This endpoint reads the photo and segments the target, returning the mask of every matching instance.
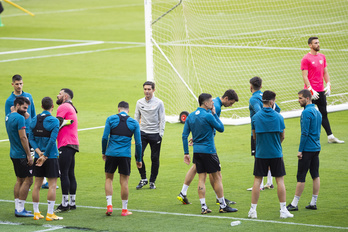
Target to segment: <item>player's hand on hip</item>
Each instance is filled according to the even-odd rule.
[[[327,82],[327,84],[324,90],[325,91],[325,95],[328,96],[330,96],[331,92],[331,86],[330,82]]]
[[[316,91],[310,86],[309,85],[308,90],[311,92],[312,96],[312,100],[316,100],[319,99],[319,93]]]

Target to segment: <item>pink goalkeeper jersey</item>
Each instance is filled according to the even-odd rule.
[[[301,70],[308,70],[308,79],[312,87],[315,91],[320,92],[324,91],[324,84],[323,80],[324,72],[324,68],[327,66],[326,61],[325,55],[321,54],[322,53],[317,53],[317,55],[313,55],[310,53],[308,53],[302,58],[301,63]],[[306,85],[303,87],[307,88]]]
[[[58,107],[56,116],[65,119],[73,120],[74,122],[70,125],[65,126],[60,129],[58,135],[57,140],[58,144],[58,148],[68,145],[68,144],[73,145],[79,145],[77,128],[78,126],[77,115],[75,110],[73,106],[69,103],[63,103]]]

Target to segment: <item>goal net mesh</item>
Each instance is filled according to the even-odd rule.
[[[277,96],[276,102],[281,108],[283,112],[301,109],[297,101],[297,92],[304,87],[300,67],[301,58],[310,51],[307,42],[308,38],[312,36],[318,36],[320,40],[321,52],[326,56],[332,87],[331,96],[327,98],[328,105],[338,105],[348,102],[348,82],[347,78],[348,70],[348,1],[337,0],[303,1],[266,0],[262,1],[252,0],[152,0],[153,73],[156,84],[156,96],[164,101],[167,115],[177,116],[183,111],[193,112],[198,106],[197,98],[201,92],[210,93],[213,97],[222,96],[226,89],[234,89],[239,97],[239,102],[232,107],[223,110],[221,117],[236,119],[249,117],[248,102],[251,95],[249,81],[254,75],[263,78],[263,91],[270,90],[276,92]]]

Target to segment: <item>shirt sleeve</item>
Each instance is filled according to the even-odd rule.
[[[139,123],[135,120],[134,119],[135,129],[134,133],[135,147],[135,153],[136,161],[138,162],[142,162],[142,147],[141,136]]]
[[[31,122],[29,128],[29,142],[32,147],[34,150],[38,148],[38,146],[35,140],[34,134],[33,134],[32,130],[35,126],[37,121],[35,117]]]
[[[65,119],[66,113],[67,111],[65,106],[64,105],[63,103],[62,105],[61,105],[58,107],[56,116],[57,118],[60,117],[64,119]]]
[[[160,102],[159,113],[158,111],[160,126],[159,124],[160,128],[159,135],[162,137],[164,135],[165,123],[165,110],[163,102],[162,101]]]
[[[186,119],[182,135],[182,139],[183,143],[184,154],[189,154],[188,141],[188,139],[187,141],[189,135],[191,131],[189,124],[189,117],[186,118],[188,119]]]
[[[305,145],[307,141],[309,134],[310,124],[311,120],[310,115],[307,115],[307,114],[304,110],[301,116],[301,136],[299,148],[298,152],[303,152],[304,150]]]
[[[134,118],[139,124],[140,122],[140,117],[141,115],[139,107],[139,102],[137,102],[136,104],[135,115],[134,113]]]
[[[102,138],[102,154],[105,154],[107,147],[110,131],[110,125],[109,118],[107,118],[105,125],[104,132]]]
[[[304,57],[301,61],[301,70],[308,70],[308,63],[306,58]]]
[[[24,116],[20,115],[18,118],[18,130],[25,129],[26,129],[25,123],[25,119]]]
[[[275,109],[276,112],[280,113],[281,109],[278,105],[278,104],[275,103],[276,106]]]
[[[29,112],[31,118],[34,118],[36,116],[36,112],[34,102],[32,97],[31,94],[29,99],[31,104],[31,112]]]
[[[211,126],[215,129],[220,132],[223,132],[224,130],[224,126],[220,119],[219,118],[217,114],[211,115],[213,114],[208,114],[208,121]]]
[[[11,111],[11,107],[13,104],[12,102],[12,105],[9,99],[7,99],[5,105],[5,116],[9,114]]]
[[[261,107],[257,99],[250,99],[250,105],[253,110],[255,114],[261,110]]]

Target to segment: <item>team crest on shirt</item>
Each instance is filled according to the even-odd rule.
[[[319,63],[322,64],[323,64],[323,60],[319,60]]]
[[[196,115],[200,114],[200,111],[198,109],[195,114]]]

